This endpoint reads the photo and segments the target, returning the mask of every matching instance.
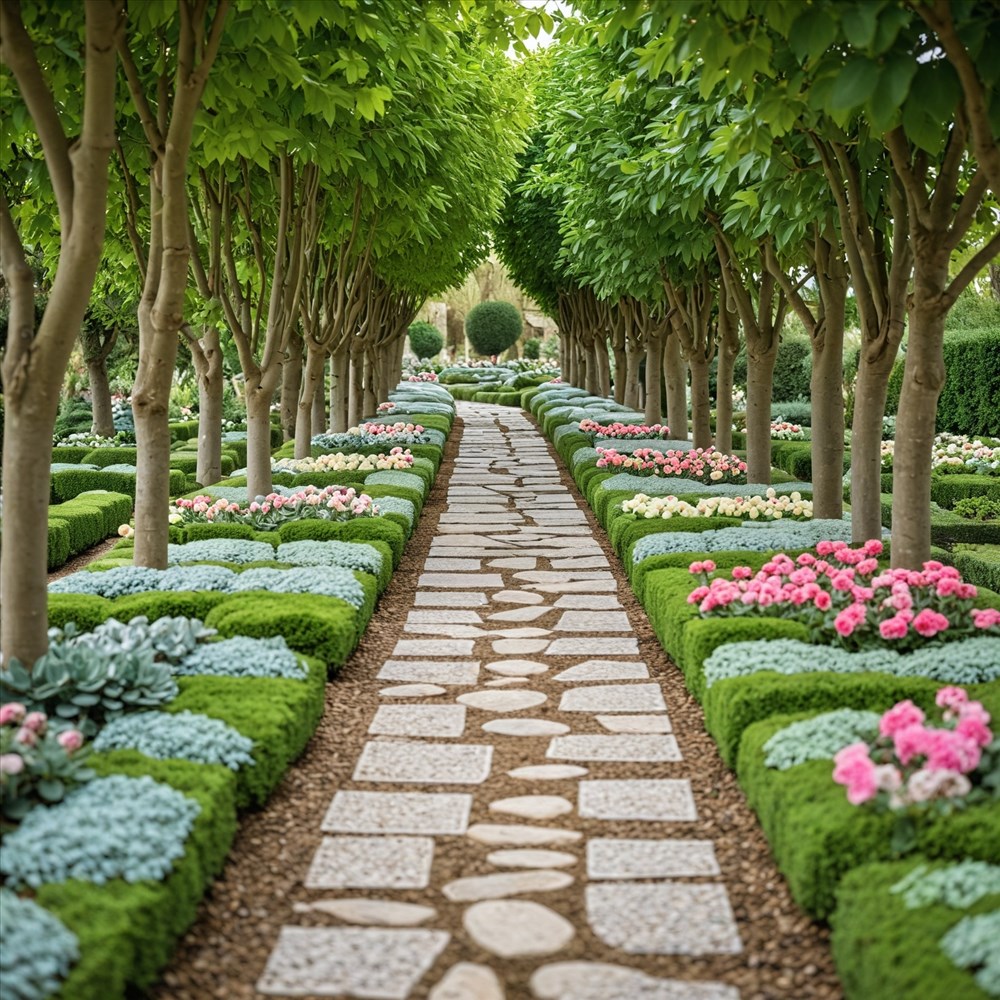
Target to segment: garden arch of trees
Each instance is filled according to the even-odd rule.
[[[0,257],[10,310],[2,366],[4,396],[2,652],[31,664],[46,648],[46,514],[51,436],[67,361],[81,335],[98,372],[106,340],[90,337],[85,319],[111,299],[138,318],[139,364],[132,398],[139,453],[135,558],[137,565],[165,566],[169,493],[167,403],[179,348],[190,353],[200,392],[199,482],[219,479],[223,345],[232,344],[246,387],[249,493],[269,491],[270,410],[279,392],[298,456],[308,454],[312,433],[354,425],[396,383],[408,326],[425,298],[461,281],[488,253],[491,235],[516,281],[559,321],[563,378],[634,406],[644,365],[646,419],[661,419],[661,390],[674,433],[688,432],[687,365],[693,444],[729,450],[733,360],[743,343],[748,359],[747,449],[750,481],[769,482],[771,381],[784,317],[794,312],[811,336],[815,516],[841,515],[844,412],[841,371],[847,295],[857,300],[863,339],[851,447],[851,503],[856,541],[880,533],[880,431],[890,373],[906,327],[910,336],[897,427],[891,557],[899,565],[917,565],[930,554],[930,452],[943,367],[943,319],[961,291],[1000,253],[999,16],[991,0],[672,0],[580,0],[549,49],[515,63],[506,48],[553,26],[548,13],[507,0],[341,0],[175,0],[57,2],[1,0],[0,91],[8,133],[0,153]],[[709,396],[709,366],[717,359],[717,399]],[[36,294],[45,286],[45,309],[36,318]]]

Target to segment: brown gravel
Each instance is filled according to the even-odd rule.
[[[57,569],[52,571],[48,575],[49,582],[68,575],[82,569],[90,563],[107,555],[119,540],[116,535],[101,542],[79,554]]]
[[[320,822],[336,789],[349,782],[383,685],[373,677],[399,638],[441,512],[462,428],[460,419],[447,445],[440,474],[424,508],[424,514],[361,645],[336,680],[328,685],[325,715],[303,757],[292,767],[264,810],[244,816],[225,870],[204,899],[197,919],[151,996],[157,1000],[247,1000],[261,996],[254,989],[282,925],[319,926],[335,924],[333,917],[293,914],[293,902],[348,895],[386,897],[386,892],[309,891],[301,884],[320,839]],[[617,822],[613,833],[620,837],[680,837],[713,839],[745,950],[735,956],[629,956],[607,947],[589,931],[583,906],[583,843],[558,847],[581,857],[572,887],[533,896],[574,922],[579,933],[571,945],[547,961],[586,959],[636,967],[650,974],[680,979],[725,981],[740,988],[742,1000],[838,1000],[842,995],[829,952],[828,933],[798,909],[771,857],[768,844],[737,783],[705,731],[701,709],[685,688],[682,676],[665,655],[603,532],[588,509],[587,518],[619,581],[619,593],[650,671],[662,684],[684,762],[657,765],[655,776],[690,778],[700,818],[692,824]],[[526,981],[542,959],[500,961],[469,942],[460,927],[464,905],[447,902],[438,890],[453,878],[496,871],[484,859],[490,849],[462,837],[438,837],[430,889],[391,893],[393,899],[434,904],[440,916],[429,925],[459,931],[412,995],[420,1000],[455,961],[477,961],[500,968],[510,1000],[532,997]],[[464,742],[492,742],[495,746],[491,778],[476,791],[471,822],[504,822],[486,809],[491,800],[539,791],[573,797],[575,781],[530,783],[507,778],[506,770],[528,763],[543,763],[548,738],[496,738],[479,729],[492,715],[469,708]],[[528,713],[537,718],[556,718],[560,683],[544,679],[582,659],[545,657],[554,669],[547,676],[528,678],[526,686],[549,694],[549,701]],[[651,777],[650,765],[590,763],[591,776],[604,778]],[[608,822],[570,816],[547,823],[579,830],[587,837],[608,835]],[[592,717],[581,712],[573,732],[604,732]],[[575,485],[550,446],[564,483],[586,510]],[[421,787],[421,791],[456,791],[455,786]],[[381,786],[352,783],[351,787],[375,790]]]

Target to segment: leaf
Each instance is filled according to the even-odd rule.
[[[789,36],[789,45],[800,61],[815,60],[831,46],[837,34],[837,28],[834,20],[828,13],[807,7],[794,23]]]
[[[865,0],[846,9],[842,17],[842,25],[844,33],[849,43],[855,48],[861,50],[868,50],[874,41],[878,20],[883,4]]]
[[[59,801],[65,796],[65,785],[60,779],[43,779],[38,782],[37,789],[39,795],[44,801],[54,803]]]
[[[832,89],[829,101],[829,108],[834,111],[853,111],[865,105],[873,95],[879,82],[879,67],[874,61],[857,58],[845,65],[838,75]]]
[[[639,165],[633,161],[620,161],[619,167],[622,174],[629,175],[636,175],[639,171]]]

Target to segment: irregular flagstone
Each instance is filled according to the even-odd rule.
[[[557,828],[530,826],[515,824],[494,824],[478,823],[468,827],[467,836],[479,842],[492,845],[532,846],[573,843],[580,840],[582,836],[579,832]]]
[[[506,798],[494,801],[489,806],[489,811],[513,815],[523,818],[542,820],[548,819],[571,812],[573,808],[573,804],[561,796],[547,795],[529,795]]]
[[[564,780],[584,776],[590,772],[587,768],[575,765],[557,764],[545,764],[519,767],[507,772],[509,776],[524,780]]]
[[[501,639],[493,641],[492,646],[494,652],[500,654],[537,653],[545,651],[550,647],[550,641],[546,639],[526,638],[528,639]]]
[[[592,636],[588,637],[559,638],[551,642],[547,651],[548,655],[555,656],[568,656],[592,654],[603,655],[613,654],[624,655],[638,655],[638,640],[633,636],[624,637]]]
[[[608,684],[567,689],[562,695],[559,706],[559,711],[570,712],[652,712],[667,711],[660,686],[655,683],[624,684]]]
[[[671,724],[669,718],[665,715],[649,715],[645,714],[629,715],[605,715],[597,714],[594,719],[605,729],[613,733],[659,734],[671,732]]]
[[[525,677],[515,676],[513,677],[502,677],[484,681],[483,683],[485,687],[503,687],[526,684],[529,679]]]
[[[597,581],[606,581],[615,582],[612,574],[607,571],[568,571],[564,572],[542,571],[535,570],[514,573],[514,579],[538,583],[557,583],[576,580]]]
[[[555,675],[553,679],[563,682],[597,680],[649,679],[648,668],[644,662],[624,662],[611,660],[591,659],[567,669]]]
[[[394,656],[471,656],[473,651],[474,639],[441,639],[419,640],[407,639],[398,640],[392,654]]]
[[[598,962],[579,961],[550,964],[541,967],[533,973],[529,985],[536,1000],[740,1000],[739,989],[723,983],[670,980],[655,978],[635,969]]]
[[[607,568],[610,564],[605,556],[602,555],[598,556],[559,558],[551,560],[551,565],[554,570],[563,569],[594,569]]]
[[[423,591],[417,591],[414,596],[416,607],[448,607],[455,608],[474,607],[487,605],[488,601],[485,593],[467,591],[446,593]]]
[[[586,887],[585,896],[588,921],[595,935],[608,945],[630,954],[678,954],[682,955],[737,954],[743,949],[725,887],[718,884],[695,884],[671,882],[650,883],[596,883]]]
[[[479,691],[460,695],[457,700],[464,705],[485,711],[502,712],[518,711],[539,705],[547,701],[547,696],[541,692],[524,690],[515,691]]]
[[[491,597],[491,601],[495,603],[532,604],[541,604],[545,599],[539,594],[522,591],[503,590],[495,593]]]
[[[475,625],[463,624],[431,623],[417,623],[405,622],[403,629],[404,633],[423,635],[432,635],[451,639],[462,638],[477,638],[490,633],[486,630]]]
[[[391,698],[417,698],[438,696],[446,693],[446,689],[437,685],[426,683],[415,683],[383,688],[379,691],[380,697]]]
[[[445,931],[419,928],[405,929],[361,928],[314,928],[282,927],[276,946],[257,985],[258,992],[268,995],[301,996],[344,996],[382,1000],[405,1000],[448,944],[451,935]]]
[[[432,907],[390,900],[359,898],[319,900],[314,902],[297,902],[292,906],[295,913],[323,913],[353,924],[393,926],[413,926],[423,923],[437,916],[437,911]]]
[[[674,737],[670,735],[605,735],[572,734],[553,738],[545,755],[551,759],[561,759],[595,761],[676,762],[682,759]]]
[[[632,632],[627,614],[623,611],[582,611],[566,610],[553,628],[558,631],[589,632]]]
[[[414,783],[433,784],[480,784],[489,776],[493,746],[486,745],[397,742],[370,742],[365,743],[353,776],[354,781]]]
[[[515,719],[496,719],[486,723],[481,727],[484,731],[499,735],[522,737],[557,736],[570,732],[570,727],[564,724],[547,720],[527,718],[517,718]]]
[[[486,859],[489,863],[499,867],[532,868],[555,868],[566,867],[576,864],[579,859],[574,855],[566,852],[543,849],[513,848],[491,852]]]
[[[326,889],[331,888],[382,888],[403,889],[424,888],[428,886],[435,843],[431,837],[405,836],[338,836],[324,837],[314,857],[305,879],[306,888]]]
[[[407,681],[435,685],[464,686],[476,684],[479,673],[479,661],[405,661],[387,660],[377,674],[379,680]]]
[[[466,832],[472,803],[472,796],[464,793],[380,792],[339,790],[335,795],[321,825],[322,832],[332,833],[367,833],[460,835]]]
[[[579,593],[616,593],[618,588],[617,582],[613,580],[607,581],[598,580],[570,581],[559,583],[551,583],[545,584],[541,583],[527,584],[526,587],[542,594],[549,593],[556,594]]]
[[[521,639],[535,639],[552,635],[551,629],[534,626],[522,626],[520,627],[498,629],[488,632],[482,633],[494,639],[512,640]]]
[[[537,564],[537,559],[533,557],[505,557],[503,558],[492,559],[488,562],[490,567],[510,569],[533,569]]]
[[[407,623],[420,624],[465,624],[478,625],[482,624],[482,619],[479,613],[469,610],[410,610],[407,616]]]
[[[514,958],[555,953],[568,945],[576,935],[571,923],[553,910],[535,902],[502,900],[476,903],[465,912],[463,919],[464,928],[477,945],[503,958]]]
[[[429,556],[424,563],[424,570],[429,571],[481,571],[481,559],[437,557]]]
[[[594,779],[580,782],[578,804],[581,817],[614,820],[693,821],[698,818],[689,779],[629,779],[607,780]]]
[[[542,606],[528,606],[495,613],[488,616],[488,621],[515,622],[524,622],[533,621],[549,613],[554,609],[550,605]]]
[[[475,902],[488,899],[496,899],[528,893],[551,891],[567,887],[574,882],[574,877],[568,873],[552,870],[539,869],[522,872],[507,872],[463,878],[450,882],[443,887],[442,891],[446,898],[454,902]]]
[[[439,983],[434,986],[428,995],[428,1000],[505,1000],[505,992],[495,972],[487,966],[473,963],[463,962],[452,966]]]
[[[645,840],[629,839],[590,839],[587,844],[587,874],[590,879],[634,879],[703,876],[718,876],[720,872],[712,841],[668,839]]]
[[[621,607],[620,603],[617,598],[604,595],[576,594],[570,594],[559,597],[553,605],[558,608],[585,610],[602,610]]]

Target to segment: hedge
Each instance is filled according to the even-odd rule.
[[[966,581],[980,587],[984,587],[1000,592],[1000,545],[970,545],[954,552],[952,556],[953,563]]]
[[[984,1000],[988,996],[976,983],[971,973],[955,966],[940,947],[942,937],[964,917],[990,912],[1000,907],[1000,894],[987,895],[967,908],[952,908],[940,902],[908,909],[900,895],[890,890],[920,864],[931,870],[942,866],[919,857],[901,861],[861,865],[843,878],[837,891],[837,907],[831,918],[833,955],[846,1000],[869,1000],[878,996],[897,1000]]]
[[[1000,500],[1000,476],[986,476],[974,474],[952,473],[931,475],[931,498],[934,502],[947,509],[952,509],[957,501],[969,497],[985,496],[995,500]],[[998,407],[1000,407],[1000,397],[998,397]]]
[[[69,470],[54,471],[51,475],[50,502],[54,504],[68,501],[85,492],[98,491],[110,491],[127,495],[134,498],[136,490],[136,475],[133,473],[98,470]],[[170,495],[175,497],[184,494],[187,489],[187,480],[183,471],[171,469],[169,475],[169,487]]]
[[[1000,353],[1000,330],[995,328],[946,334],[943,345],[946,379],[939,399],[937,413],[937,426],[939,430],[976,435],[1000,436],[1000,374],[997,358]]]
[[[1000,544],[1000,520],[983,521],[965,518],[932,502],[931,511],[931,536],[933,545],[948,548],[956,543],[963,542],[985,544]],[[892,509],[892,495],[881,494],[881,518],[884,526],[891,527]],[[950,478],[967,478],[963,476]]]
[[[373,517],[341,522],[313,519],[291,521],[281,526],[277,531],[281,542],[304,540],[380,541],[388,545],[392,553],[393,568],[397,568],[401,560],[406,539],[406,531],[398,524],[384,517]]]

